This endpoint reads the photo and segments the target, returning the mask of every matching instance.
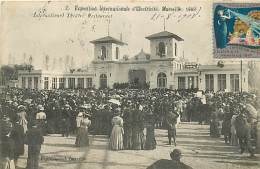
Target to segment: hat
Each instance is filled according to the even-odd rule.
[[[41,105],[38,105],[38,110],[43,111],[44,109],[45,108]]]
[[[83,115],[82,111],[81,113],[80,111],[77,116],[80,117],[84,116]]]
[[[22,110],[21,111],[26,109],[25,106],[21,105],[19,105],[18,108],[18,110]]]
[[[90,117],[92,116],[88,113],[84,113],[84,116]]]
[[[70,107],[70,105],[69,104],[65,104],[65,107]]]
[[[13,106],[17,107],[18,105],[18,103],[17,102],[13,102]]]
[[[79,107],[82,109],[87,109],[91,108],[91,105],[89,104],[84,104]]]
[[[174,149],[170,154],[170,155],[172,159],[176,159],[180,158],[182,154],[181,152],[182,151],[178,149]]]

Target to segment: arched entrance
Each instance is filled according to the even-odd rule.
[[[105,74],[101,74],[100,77],[100,88],[107,88],[107,75]]]
[[[167,78],[166,74],[161,72],[161,73],[158,74],[157,79],[157,87],[160,88],[166,88],[167,86]]]
[[[146,83],[146,71],[144,70],[129,70],[128,77],[129,77],[129,81],[130,85],[135,86],[138,88],[144,86]]]

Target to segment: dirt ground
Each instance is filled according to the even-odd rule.
[[[169,153],[174,149],[174,146],[167,145],[168,141],[167,136],[167,131],[157,129],[156,134],[157,148],[154,150],[138,150],[140,151],[130,150],[114,151],[108,150],[108,140],[107,136],[90,136],[91,145],[86,148],[78,148],[74,146],[75,141],[75,137],[64,138],[59,135],[50,135],[45,137],[45,141],[41,151],[40,169],[110,169],[144,169],[157,160],[162,159],[170,159]],[[249,158],[249,153],[240,154],[239,147],[230,146],[225,144],[222,138],[213,138],[209,137],[209,126],[205,125],[199,125],[195,123],[180,123],[177,129],[177,148],[181,149],[183,153],[182,161],[195,169],[258,169],[260,166],[260,160],[259,155],[253,159]],[[25,168],[26,164],[27,152],[25,155],[20,158],[18,164],[19,168]]]

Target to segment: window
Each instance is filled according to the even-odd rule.
[[[75,78],[68,78],[68,88],[71,89],[75,89]]]
[[[231,89],[229,89],[233,92],[239,91],[239,74],[230,74],[230,85]]]
[[[107,88],[107,75],[105,74],[101,74],[100,77],[100,88]]]
[[[34,77],[34,89],[38,89],[38,77]]]
[[[84,87],[84,78],[78,78],[78,87],[79,89],[83,89]]]
[[[26,77],[22,77],[22,88],[26,88]]]
[[[92,86],[92,78],[87,78],[87,88],[91,88]]]
[[[64,89],[65,87],[65,78],[59,78],[59,89]]]
[[[159,43],[159,48],[158,55],[161,57],[165,57],[166,55],[166,48],[164,43],[162,42]]]
[[[57,89],[57,78],[52,78],[52,89]]]
[[[32,77],[28,77],[28,88],[31,89],[32,89]]]
[[[160,88],[166,88],[167,86],[167,77],[165,73],[159,73],[157,77],[157,87]]]
[[[177,43],[175,43],[175,56],[177,56]]]
[[[220,91],[224,91],[226,88],[226,74],[218,74],[218,90]]]
[[[107,47],[103,46],[101,48],[101,60],[105,60],[106,58],[106,48]]]
[[[178,89],[185,89],[185,77],[178,77]]]
[[[204,88],[208,91],[214,91],[214,75],[212,74],[206,74],[205,76],[205,80],[206,88]]]
[[[188,79],[188,87],[189,89],[193,89],[195,84],[194,76],[189,76]]]
[[[49,89],[49,78],[48,77],[44,77],[44,89]]]
[[[119,59],[119,47],[116,47],[116,59]]]

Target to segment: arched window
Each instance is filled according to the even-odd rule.
[[[116,47],[116,59],[119,59],[119,47]]]
[[[161,72],[161,73],[158,74],[157,79],[157,87],[160,88],[166,88],[167,86],[167,78],[166,74]]]
[[[100,88],[107,88],[107,75],[105,74],[101,74],[100,77]]]
[[[106,48],[107,47],[103,46],[101,48],[101,60],[104,60],[106,57]]]
[[[159,45],[159,49],[158,53],[160,57],[165,57],[166,53],[166,47],[164,43],[165,42],[160,42]]]

